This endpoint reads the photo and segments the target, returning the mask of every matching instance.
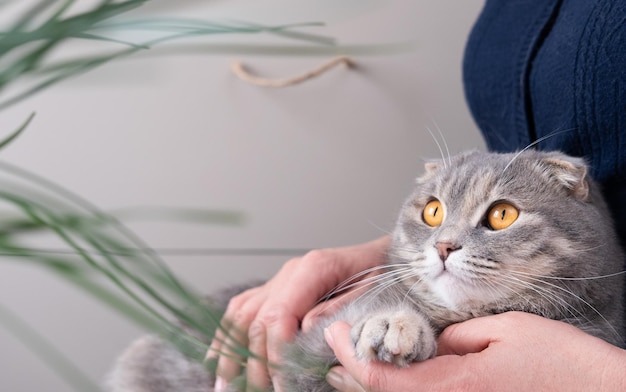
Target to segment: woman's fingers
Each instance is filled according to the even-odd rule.
[[[442,332],[439,338],[438,351],[438,355],[463,355],[480,352],[486,349],[492,343],[502,327],[498,322],[498,318],[494,317],[485,317],[479,318],[471,319],[462,323],[451,325]]]
[[[328,374],[327,381],[341,392],[380,391],[389,391],[394,390],[387,385],[388,379],[384,376],[397,369],[391,365],[386,363],[371,361],[361,361],[357,358],[350,335],[351,326],[342,321],[335,322],[325,329],[324,334],[327,342],[333,350],[343,369],[338,368]],[[385,369],[381,371],[380,367]]]
[[[247,291],[231,299],[223,318],[222,326],[212,343],[207,358],[217,360],[217,374],[216,391],[224,390],[229,381],[241,374],[242,366],[246,366],[246,378],[248,389],[268,386],[270,380],[278,391],[280,387],[280,375],[281,353],[285,343],[292,340],[305,316],[315,305],[320,298],[342,282],[358,273],[381,263],[389,241],[388,236],[368,243],[346,248],[330,249],[313,251],[302,257],[289,260],[272,279],[262,286]],[[344,299],[331,300],[330,306],[316,308],[325,315],[336,308]],[[305,327],[314,320],[314,313],[304,321]],[[253,353],[251,357],[240,349],[244,348]]]
[[[265,326],[260,321],[256,321],[251,324],[248,334],[249,344],[249,350],[253,355],[247,360],[246,377],[246,392],[270,390],[271,382],[268,372],[267,349],[267,332]]]
[[[216,391],[220,390],[221,386],[226,384],[241,373],[242,364],[245,364],[246,358],[242,350],[248,348],[248,334],[250,326],[254,320],[261,305],[265,297],[262,293],[262,286],[247,291],[232,298],[222,319],[221,326],[217,331],[208,354],[209,359],[219,356],[216,371]]]
[[[341,392],[367,392],[348,372],[344,367],[340,366],[336,366],[329,371],[326,377],[327,382],[336,389]]]
[[[295,316],[285,306],[277,306],[268,315],[264,320],[267,331],[267,349],[268,369],[272,382],[275,386],[280,385],[280,367],[282,363],[282,351],[286,343],[292,341],[298,329],[299,322],[299,318]]]

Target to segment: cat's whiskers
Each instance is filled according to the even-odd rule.
[[[573,305],[566,301],[562,296],[550,289],[512,276],[502,276],[509,283],[532,291],[540,296],[557,309],[560,309],[559,313],[569,313],[573,318],[582,317],[588,321],[583,313]],[[526,298],[522,293],[517,293],[519,298]],[[527,301],[532,308],[535,304],[532,302],[527,300]]]
[[[626,274],[626,269],[621,271],[609,274],[595,276],[583,277],[563,277],[548,275],[537,274],[533,274],[528,272],[516,271],[517,274],[523,275],[535,278],[544,279],[558,280],[567,281],[582,281],[591,280],[604,279],[618,276]]]
[[[395,263],[393,264],[384,264],[372,267],[359,272],[346,279],[339,284],[332,290],[323,296],[318,302],[318,304],[322,302],[326,301],[340,293],[348,290],[365,282],[365,283],[370,282],[374,279],[381,275],[377,275],[363,279],[358,279],[371,273],[386,269],[394,269],[399,268],[406,267],[406,264],[400,263]]]
[[[479,262],[485,260],[474,256],[468,256],[464,261],[460,268],[463,272],[468,273],[469,277],[477,279],[490,278],[494,276],[499,276],[500,271],[497,267],[498,263],[482,264]]]
[[[403,247],[398,246],[398,247],[393,248],[389,251],[391,255],[401,256],[398,254],[393,252],[395,252],[399,251],[416,254],[420,254],[424,253],[424,252],[421,247],[413,247],[401,246]]]
[[[324,299],[318,301],[319,304],[326,302],[339,293],[352,289],[352,293],[358,293],[360,290],[365,292],[354,299],[354,302],[358,301],[361,297],[370,295],[371,292],[377,290],[377,287],[372,289],[371,286],[379,286],[381,281],[382,282],[389,279],[394,281],[396,279],[392,277],[407,272],[403,270],[392,270],[384,273],[366,278],[341,288],[333,290],[333,294],[329,294],[324,297]],[[319,313],[323,313],[330,308],[331,304],[329,302],[327,305],[319,310]]]
[[[590,303],[582,297],[576,294],[571,290],[566,288],[549,282],[542,279],[533,277],[526,275],[520,275],[526,277],[526,278],[540,283],[561,291],[566,294],[576,299],[585,305],[601,318],[611,330],[617,338],[621,341],[623,341],[623,339],[619,333],[600,311]],[[591,321],[582,314],[581,314],[587,322],[592,323]],[[509,271],[513,274],[518,273],[515,271]],[[534,285],[540,288],[543,286]]]
[[[379,231],[381,235],[389,236],[393,236],[393,230],[388,229],[381,226],[375,222],[370,220],[367,220],[367,222],[370,226]]]
[[[510,275],[502,274],[502,277],[508,280],[508,282],[522,286],[532,290],[554,305],[568,312],[573,318],[584,318],[589,324],[594,324],[586,318],[582,312],[572,305],[561,296],[557,290],[564,292],[568,295],[577,299],[596,313],[609,325],[611,325],[600,312],[588,302],[570,290],[564,287],[544,281],[543,279],[547,279],[567,281],[579,281],[608,278],[618,276],[626,273],[626,271],[622,271],[605,275],[590,277],[560,277],[521,271],[507,271]],[[527,281],[532,280],[538,283],[541,283],[548,286],[547,287]],[[506,288],[505,284],[498,282],[501,286]],[[471,271],[478,275],[478,271],[473,270]],[[482,271],[479,274],[489,275]],[[613,332],[617,333],[612,326]],[[519,277],[526,278],[521,280]]]
[[[582,314],[576,308],[572,310],[570,305],[559,296],[554,293],[553,292],[521,280],[509,277],[493,283],[498,284],[505,292],[509,292],[513,294],[517,301],[522,300],[526,303],[524,304],[520,304],[521,308],[519,310],[528,310],[533,309],[537,310],[536,296],[528,296],[523,290],[531,290],[538,296],[543,298],[555,308],[560,309],[560,313],[567,313],[571,315],[575,318],[577,314]],[[505,310],[509,304],[510,306],[510,297],[504,296],[502,300]],[[534,313],[544,316],[546,315],[535,311]]]
[[[582,303],[587,306],[602,318],[606,322],[610,325],[604,316],[592,305],[586,300],[569,289],[543,280],[538,278],[531,277],[527,275],[525,277],[530,280],[549,286],[549,287],[560,291],[578,300]],[[539,288],[545,289],[543,286],[539,285],[511,276],[511,277],[516,279],[532,285]],[[515,275],[518,271],[509,271],[511,275]],[[559,298],[562,298],[555,293]],[[564,303],[566,301],[563,299]]]
[[[375,298],[387,289],[396,285],[407,278],[415,276],[414,271],[410,268],[400,270],[396,271],[395,270],[396,274],[392,274],[388,273],[383,278],[378,281],[376,287],[372,288],[355,299],[355,302],[363,302],[371,298]]]
[[[402,303],[405,303],[408,298],[409,300],[410,298],[411,302],[416,303],[410,295],[414,288],[421,283],[422,283],[423,279],[422,277],[419,277],[417,280],[408,287],[405,295],[402,301]]]
[[[482,282],[483,285],[492,292],[492,296],[495,307],[499,309],[501,301],[505,301],[506,299],[505,293],[511,292],[516,295],[520,298],[524,298],[521,293],[516,291],[514,287],[498,280],[488,279],[484,279]]]
[[[339,288],[337,288],[327,295],[325,300],[323,302],[340,293],[353,288],[352,292],[356,292],[366,290],[357,299],[365,295],[369,295],[373,291],[377,290],[377,287],[371,289],[371,286],[379,286],[388,280],[395,281],[395,277],[411,273],[411,268],[404,264],[399,265],[394,265],[380,266],[369,269],[368,272],[377,271],[384,268],[382,267],[394,267],[394,269],[386,272],[369,277]],[[363,275],[358,273],[359,277]],[[348,282],[352,280],[347,280]]]
[[[502,173],[504,173],[510,166],[522,153],[543,141],[550,138],[563,133],[568,132],[575,130],[575,128],[569,128],[571,129],[567,129],[559,131],[555,131],[540,138],[531,143],[518,152],[514,156],[507,164],[503,170]]]
[[[383,276],[376,282],[377,286],[368,292],[360,297],[371,296],[376,296],[381,292],[394,285],[398,284],[405,279],[415,276],[413,269],[409,267],[405,268],[394,271],[394,273],[387,273]]]
[[[448,144],[446,139],[443,133],[437,123],[434,119],[431,119],[432,122],[435,128],[440,136],[445,148],[448,160],[449,165],[452,167],[452,160]]]
[[[579,328],[585,325],[596,325],[593,320],[589,319],[584,311],[573,304],[562,296],[562,294],[548,288],[525,281],[520,280],[525,286],[534,287],[538,293],[544,293],[555,301],[550,301],[557,309],[559,304],[562,311],[561,320],[575,320],[576,324]],[[613,329],[612,325],[598,312],[595,308],[591,307],[592,310],[600,316],[611,329]],[[566,317],[568,313],[572,317],[570,318]],[[617,336],[618,336],[617,332],[613,331]],[[555,318],[553,314],[551,318]]]
[[[448,167],[448,162],[446,162],[446,158],[443,151],[441,144],[432,131],[427,125],[426,129],[429,133],[433,139],[437,146],[441,156],[444,168],[445,169],[449,168]],[[445,138],[444,141],[445,143]],[[446,147],[447,149],[447,144]]]
[[[390,250],[388,255],[395,257],[407,263],[420,261],[425,258],[425,254],[424,250],[420,248],[402,247],[397,247]]]
[[[606,246],[605,244],[601,244],[599,245],[587,248],[581,249],[573,249],[575,252],[582,253],[594,251],[600,249],[601,249]]]

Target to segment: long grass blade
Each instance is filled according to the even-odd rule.
[[[170,323],[169,318],[163,316],[139,297],[122,279],[128,279],[136,285],[146,294],[175,317],[181,319],[199,331],[207,331],[205,336],[208,340],[218,326],[220,313],[208,308],[198,295],[194,294],[173,276],[167,267],[152,253],[137,255],[132,258],[134,266],[144,269],[150,265],[157,269],[149,268],[152,283],[137,280],[130,271],[121,268],[118,262],[104,256],[113,270],[98,263],[96,259],[82,248],[76,240],[80,238],[103,254],[113,240],[87,229],[90,226],[66,227],[68,221],[62,212],[59,216],[43,207],[51,204],[47,201],[43,206],[33,201],[33,195],[27,201],[21,197],[3,192],[0,196],[19,207],[28,217],[38,225],[47,227],[60,238],[89,265],[116,285],[126,295],[163,326],[160,333],[168,339],[175,339],[175,344],[180,344],[182,348],[193,347],[192,357],[202,360],[198,353],[207,349],[206,343],[200,342],[191,335],[186,333],[177,326]],[[23,170],[4,164],[7,171],[24,179],[45,191],[61,197],[65,204],[69,203],[98,217],[105,215],[86,201],[48,181]],[[141,244],[118,223],[113,218],[107,217],[102,219],[118,231],[124,242],[129,241],[137,245]],[[176,293],[175,297],[182,301],[180,307],[164,299],[154,288],[154,284],[167,288],[169,292]],[[94,242],[94,238],[108,240],[101,246]],[[188,309],[188,313],[179,309]]]
[[[5,192],[0,192],[0,199],[13,203],[23,211],[28,216],[35,221],[46,226],[62,240],[79,253],[80,258],[103,277],[109,281],[115,286],[143,311],[156,320],[159,324],[159,328],[156,332],[169,337],[174,336],[178,336],[186,342],[206,349],[206,344],[199,341],[191,335],[186,333],[180,326],[172,322],[171,319],[163,315],[145,300],[132,290],[128,284],[124,282],[124,277],[103,265],[90,255],[81,251],[74,236],[64,228],[55,222],[54,214],[46,209],[44,206],[36,205],[31,202],[24,200],[18,196],[9,194]],[[151,288],[147,291],[160,305],[165,307],[177,316],[182,316],[186,322],[196,322],[183,312],[174,307],[160,296],[155,294]]]
[[[18,32],[24,30],[29,22],[38,17],[40,14],[53,5],[53,2],[46,0],[40,0],[25,12],[13,25],[9,30],[13,32]]]
[[[4,69],[0,68],[0,90],[26,76],[50,75],[0,102],[0,110],[10,106],[70,77],[83,73],[100,66],[112,60],[127,56],[163,43],[196,36],[218,34],[249,34],[268,33],[306,42],[329,45],[335,42],[330,38],[308,33],[296,32],[292,29],[316,25],[320,23],[305,23],[276,26],[266,26],[250,23],[227,24],[191,19],[168,19],[158,18],[121,21],[119,16],[143,5],[148,0],[130,0],[121,2],[103,1],[92,9],[69,17],[64,17],[65,13],[76,1],[66,0],[39,26],[29,30],[29,24],[34,20],[38,20],[56,2],[42,1],[27,12],[12,28],[5,32],[0,32],[0,57],[19,48],[30,47]],[[129,50],[100,54],[86,58],[66,60],[49,67],[46,62],[48,55],[63,43],[73,39],[89,39],[95,41],[114,43],[129,46]],[[133,42],[115,37],[107,36],[106,32],[119,33],[133,29],[158,32],[162,36],[145,42]]]
[[[0,140],[0,151],[4,148],[17,138],[29,125],[35,116],[35,112],[33,112],[21,126],[15,131],[3,140]]]

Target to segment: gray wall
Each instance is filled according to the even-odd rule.
[[[324,20],[328,26],[304,30],[337,37],[342,44],[414,41],[414,51],[391,56],[353,56],[359,67],[353,70],[336,68],[316,80],[281,90],[262,89],[239,81],[228,71],[231,60],[242,59],[258,73],[275,77],[289,76],[317,66],[329,57],[283,57],[191,54],[140,57],[118,62],[66,82],[0,113],[0,130],[6,134],[36,109],[38,118],[15,144],[1,154],[2,159],[47,177],[107,210],[131,206],[175,206],[241,210],[249,217],[243,227],[217,226],[212,227],[149,223],[133,224],[133,228],[154,247],[251,247],[314,248],[352,244],[380,236],[391,228],[397,209],[421,170],[423,159],[441,156],[427,128],[443,130],[452,153],[484,146],[465,105],[461,83],[461,55],[470,28],[484,1],[474,0],[314,1],[310,0],[162,1],[149,5],[146,11],[206,18],[219,17],[270,24]],[[101,379],[118,353],[141,331],[105,307],[47,273],[19,260],[4,259],[0,264],[0,302],[34,326],[96,379]],[[203,291],[252,277],[270,277],[285,260],[286,256],[249,257],[167,256],[166,261],[182,277]],[[0,391],[61,391],[70,389],[0,326]],[[217,44],[228,42],[295,43],[266,37],[217,37],[195,41]]]

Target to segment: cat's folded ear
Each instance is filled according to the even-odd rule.
[[[440,160],[430,160],[425,162],[424,165],[425,173],[428,174],[432,173],[438,170],[445,165],[443,161],[443,160],[438,159]]]
[[[471,150],[469,151],[445,158],[441,159],[437,159],[425,160],[424,165],[424,174],[417,178],[417,183],[423,183],[429,180],[433,177],[435,173],[442,169],[446,169],[449,165],[453,166],[473,155],[481,153],[477,150]]]
[[[542,162],[549,171],[549,174],[554,178],[562,185],[569,190],[570,194],[576,198],[583,201],[588,200],[589,194],[589,182],[587,165],[584,159],[573,157],[560,153],[555,153],[542,159]]]
[[[436,174],[439,170],[446,167],[447,163],[440,159],[434,160],[428,160],[424,162],[424,170],[423,174],[419,176],[416,180],[416,184],[423,184],[431,180]]]

